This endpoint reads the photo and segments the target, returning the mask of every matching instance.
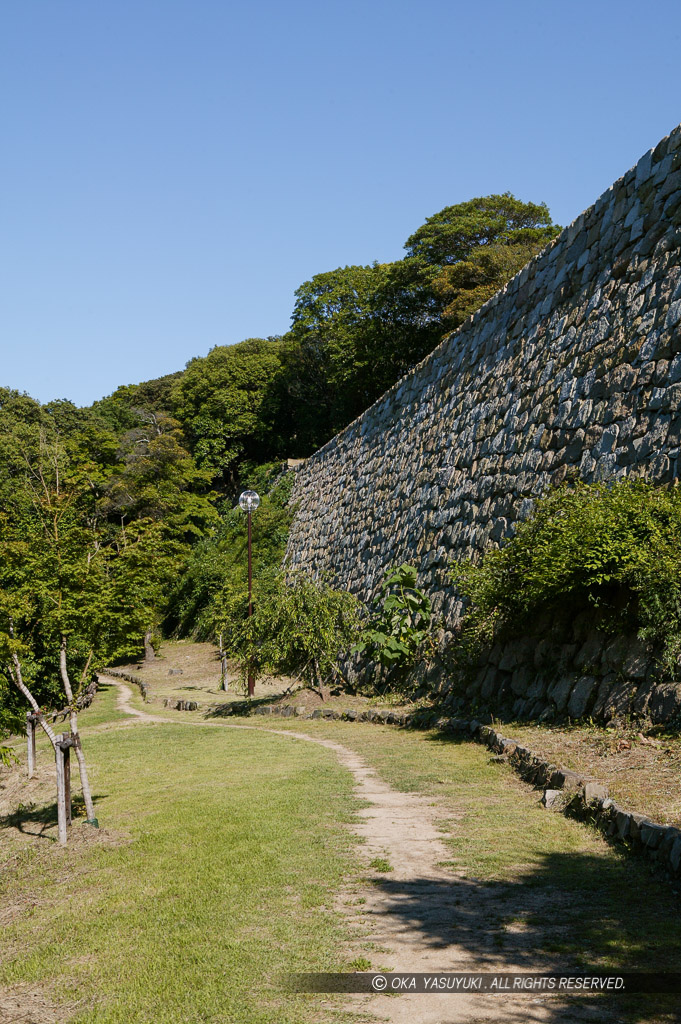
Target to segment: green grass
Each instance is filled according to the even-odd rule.
[[[123,720],[129,720],[130,716],[123,712],[116,709],[115,703],[118,692],[115,686],[110,684],[100,683],[93,703],[90,707],[79,713],[78,719],[80,731],[87,733],[94,727],[105,723]],[[63,731],[68,731],[68,722],[64,724]],[[130,688],[137,690],[136,686]]]
[[[369,867],[376,871],[383,873],[388,873],[394,870],[388,859],[384,857],[377,857],[370,861]]]
[[[250,731],[201,725],[197,716],[168,725],[121,724],[108,689],[80,719],[103,834],[94,834],[77,818],[66,852],[56,847],[54,814],[43,813],[45,839],[23,838],[8,820],[0,847],[5,869],[2,890],[4,932],[0,936],[0,984],[35,986],[63,1005],[78,1001],[77,1024],[153,1024],[210,1022],[252,1024],[344,1021],[343,1001],[284,993],[277,981],[286,972],[366,968],[367,958],[349,950],[344,922],[332,908],[344,881],[356,886],[361,875],[346,827],[358,807],[350,775],[339,767],[331,750],[260,732],[261,728],[291,729],[334,739],[358,751],[396,790],[422,792],[437,805],[437,816],[448,823],[451,863],[462,880],[442,883],[448,897],[459,887],[445,933],[426,936],[432,942],[456,940],[473,953],[479,970],[506,957],[526,970],[681,970],[680,902],[667,884],[651,878],[646,865],[609,846],[593,829],[540,808],[538,795],[480,745],[423,733],[352,723],[252,719]],[[408,920],[419,929],[418,900],[377,857],[372,886],[403,897]],[[621,1021],[670,1021],[676,1019],[663,999],[651,997],[616,1008]]]
[[[282,994],[278,976],[289,971],[342,969],[343,923],[329,909],[332,896],[355,871],[350,836],[342,824],[351,820],[355,805],[350,774],[338,767],[332,752],[287,739],[217,728],[139,725],[131,728],[84,734],[99,821],[118,841],[84,832],[90,828],[77,819],[72,828],[73,843],[65,851],[56,847],[53,828],[25,847],[16,841],[4,843],[3,905],[18,910],[0,938],[0,984],[26,983],[47,991],[59,1003],[80,1002],[82,1009],[73,1019],[81,1024],[215,1022],[298,1024],[314,1011],[320,1021],[317,997]],[[93,708],[82,718],[99,723],[105,710]]]
[[[587,969],[646,971],[681,971],[680,899],[667,882],[651,876],[649,864],[608,843],[595,829],[540,807],[539,793],[520,780],[508,765],[491,761],[489,750],[478,744],[445,738],[435,732],[421,732],[361,724],[320,721],[305,721],[305,732],[334,739],[362,754],[394,788],[407,792],[417,791],[431,797],[449,818],[450,838],[443,837],[451,852],[451,866],[465,879],[460,918],[455,922],[457,938],[477,954],[481,971],[491,946],[497,955],[524,956],[523,949],[532,950],[526,970]],[[651,997],[632,1002],[625,1020],[678,1020],[669,1010],[677,997]],[[477,913],[471,916],[464,895],[474,893]],[[303,723],[282,721],[276,727],[301,729]]]

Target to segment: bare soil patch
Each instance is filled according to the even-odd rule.
[[[147,683],[151,689],[150,704],[157,707],[167,699],[197,702],[199,711],[219,711],[222,715],[244,713],[261,704],[274,704],[304,709],[307,714],[321,707],[335,711],[364,710],[378,705],[389,709],[413,710],[413,706],[392,700],[347,693],[336,688],[324,688],[324,699],[318,692],[305,687],[292,678],[263,676],[256,681],[254,699],[247,700],[236,665],[230,661],[228,668],[228,691],[220,689],[220,662],[217,650],[213,644],[185,641],[169,641],[162,644],[157,658],[152,662],[141,662],[115,666],[116,670],[130,673]]]
[[[33,989],[25,985],[19,985],[8,988],[0,988],[0,1024],[58,1024],[69,1020],[79,1007],[76,1002],[69,1005],[58,1005],[47,998],[40,989]]]
[[[274,705],[303,708],[306,713],[319,709],[326,709],[339,712],[346,710],[353,710],[362,711],[379,706],[391,710],[398,710],[407,712],[414,709],[412,705],[372,698],[359,694],[351,694],[335,689],[324,689],[324,699],[318,691],[307,688],[301,688],[290,694],[283,694],[270,702]]]
[[[56,790],[56,773],[54,764],[39,764],[32,779],[28,780],[25,765],[15,765],[0,768],[0,816],[4,817],[12,812],[20,805],[29,806],[43,803],[48,799],[50,794],[54,797]]]
[[[4,871],[10,869],[14,857],[22,855],[16,849],[18,843],[35,847],[45,845],[51,848],[58,842],[56,795],[56,772],[54,764],[38,763],[33,779],[27,779],[25,764],[20,764],[0,769],[0,861]],[[101,828],[94,828],[86,823],[86,814],[81,793],[75,789],[78,785],[77,776],[72,775],[72,808],[73,824],[69,831],[69,849],[87,848],[94,845],[111,844],[117,845],[127,841],[127,836]]]

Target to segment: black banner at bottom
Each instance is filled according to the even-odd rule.
[[[577,993],[608,993],[612,994],[633,993],[681,993],[681,973],[650,973],[636,972],[620,973],[595,971],[586,973],[549,973],[545,974],[513,973],[406,973],[402,972],[350,973],[301,973],[287,976],[287,988],[296,992],[332,993],[338,992],[359,993],[425,993],[472,994],[477,993],[496,994],[543,992],[560,994]]]

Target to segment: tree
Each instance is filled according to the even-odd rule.
[[[111,536],[117,550],[118,563],[114,579],[122,582],[118,597],[121,605],[132,609],[133,618],[145,617],[144,642],[146,658],[153,657],[152,638],[163,615],[168,592],[187,561],[190,547],[219,521],[208,490],[212,473],[197,468],[192,457],[183,445],[179,423],[166,413],[140,410],[140,418],[145,425],[124,433],[119,449],[119,465],[107,480],[98,506],[118,527]]]
[[[253,338],[231,346],[217,346],[205,357],[191,360],[172,388],[173,412],[181,422],[191,450],[199,467],[209,470],[218,483],[229,484],[234,482],[240,464],[246,460],[261,462],[280,456],[282,445],[278,433],[276,400],[272,385],[281,368],[281,341],[275,338],[263,339]]]
[[[151,625],[157,621],[171,580],[181,569],[189,544],[216,516],[208,497],[188,488],[206,484],[207,474],[197,470],[188,452],[180,445],[171,422],[164,434],[159,417],[148,423],[145,436],[127,437],[118,466],[104,468],[85,457],[80,444],[63,437],[50,415],[35,423],[16,418],[3,424],[4,467],[12,486],[0,489],[0,671],[30,705],[54,747],[57,737],[45,718],[43,708],[67,705],[88,820],[95,819],[78,727],[77,697],[96,669],[122,656],[135,656]],[[4,710],[17,711],[10,703]]]
[[[295,441],[295,452],[307,454],[313,451],[364,410],[376,396],[374,376],[375,366],[370,367],[373,320],[372,298],[385,277],[385,267],[375,266],[348,266],[316,275],[297,289],[291,329],[284,339],[283,361],[284,373],[282,378],[290,408],[289,433]]]
[[[284,339],[282,375],[275,384],[284,392],[277,405],[283,411],[289,398],[290,411],[286,429],[296,452],[308,455],[354,419],[435,347],[447,329],[457,326],[495,292],[558,232],[545,204],[523,203],[507,193],[474,199],[445,209],[430,218],[406,242],[407,257],[393,263],[343,267],[314,276],[297,289],[291,329]]]
[[[69,711],[71,733],[78,762],[87,817],[90,822],[96,819],[78,727],[76,696],[88,680],[105,626],[101,595],[106,590],[96,529],[92,498],[79,473],[70,466],[57,434],[48,436],[41,427],[30,448],[15,435],[25,466],[23,480],[16,479],[13,498],[0,506],[0,661],[5,675],[25,697],[54,748],[58,740],[44,716],[34,691],[54,690],[54,676],[58,675]],[[52,688],[43,686],[43,675],[52,675]],[[74,669],[79,677],[78,687],[74,688],[72,677]]]
[[[222,611],[220,630],[226,652],[237,659],[244,677],[251,671],[256,676],[264,671],[301,678],[324,698],[323,685],[339,671],[338,662],[343,653],[348,651],[356,635],[358,625],[357,600],[349,592],[335,590],[324,580],[316,581],[302,572],[288,574],[280,573],[267,579],[255,595],[253,615],[248,618],[246,595],[234,594],[230,602]]]
[[[456,329],[524,267],[526,263],[544,247],[544,241],[531,242],[508,244],[497,243],[480,246],[459,262],[445,266],[432,282],[433,289],[443,302],[442,321],[449,329]]]
[[[393,264],[374,264],[370,266],[348,266],[317,275],[297,289],[291,329],[284,339],[282,379],[292,412],[289,428],[297,452],[306,454],[313,451],[359,415],[388,388],[431,350],[440,338],[439,300],[433,292],[428,279],[420,271],[417,261],[400,261]]]
[[[545,244],[561,230],[552,223],[550,213],[546,204],[525,203],[515,198],[509,191],[505,193],[475,198],[466,202],[446,207],[431,217],[409,237],[405,245],[409,257],[420,259],[426,264],[439,269],[469,259],[477,248],[497,244],[514,245]]]

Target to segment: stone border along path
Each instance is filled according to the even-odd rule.
[[[130,687],[120,680],[103,674],[101,680],[116,685],[118,692],[116,707],[140,723],[186,725],[249,730],[317,744],[334,752],[340,764],[354,775],[357,798],[367,805],[356,812],[361,821],[350,827],[364,841],[358,849],[373,883],[362,890],[342,893],[335,908],[349,916],[357,946],[373,945],[373,970],[385,966],[397,971],[420,973],[536,972],[555,969],[555,963],[548,965],[536,947],[537,935],[514,934],[515,956],[498,951],[488,923],[497,919],[501,908],[498,895],[442,864],[452,859],[439,824],[452,813],[422,795],[395,791],[354,751],[336,742],[302,733],[227,722],[179,721],[132,708]],[[477,1024],[502,1021],[506,1024],[577,1024],[617,1021],[617,1017],[604,1005],[583,1001],[573,1008],[540,993],[487,995],[464,993],[401,993],[399,997],[383,994],[343,994],[343,1009],[358,1014],[358,1020],[407,1024]],[[536,894],[529,891],[522,893],[522,910],[556,911],[561,901],[561,893]],[[387,859],[393,868],[389,875],[370,871],[369,862],[378,857]],[[466,945],[456,942],[459,930],[469,939]]]

